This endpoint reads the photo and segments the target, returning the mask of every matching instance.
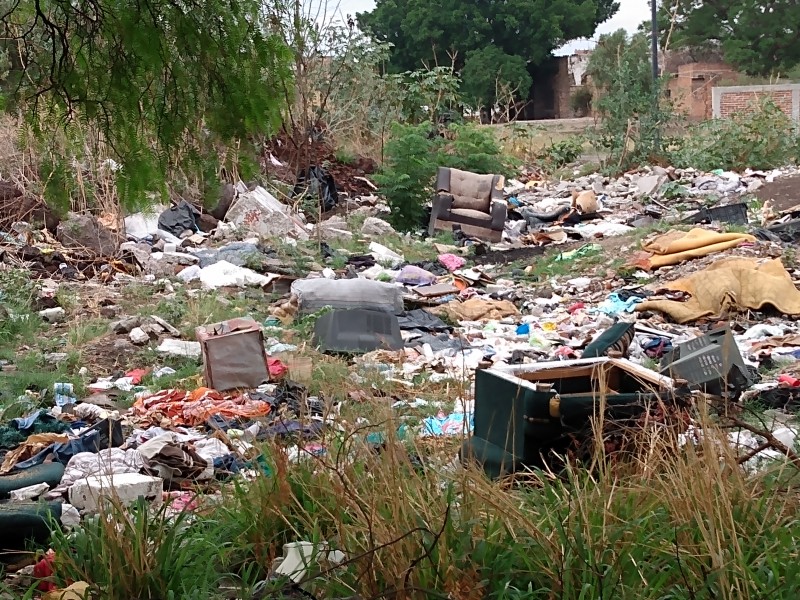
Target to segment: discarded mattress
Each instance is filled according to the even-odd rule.
[[[354,309],[352,310],[335,310],[324,314],[315,322],[314,342],[324,352],[362,353],[380,349],[387,350],[398,350],[404,346],[397,317],[384,311]]]
[[[637,305],[635,311],[657,311],[665,313],[678,323],[686,323],[705,317],[717,318],[731,311],[758,310],[769,304],[785,315],[800,315],[800,292],[795,287],[790,276],[778,258],[761,264],[757,259],[741,258],[726,258],[715,262],[705,269],[689,276],[666,284],[667,289],[686,292],[691,296],[686,302],[667,300],[648,300]]]
[[[674,231],[658,237],[642,246],[648,256],[639,256],[634,258],[634,265],[647,269],[656,269],[665,266],[678,264],[690,259],[705,256],[731,248],[745,242],[753,242],[757,239],[752,235],[737,233],[719,233],[699,228],[695,228],[687,232]]]
[[[359,309],[376,310],[395,314],[399,314],[403,312],[402,288],[386,283],[364,279],[352,279],[332,280],[324,278],[316,279],[300,279],[293,282],[290,291],[297,296],[299,300],[300,311],[306,313],[312,313],[327,307],[338,309]]]

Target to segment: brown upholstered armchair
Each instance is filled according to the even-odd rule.
[[[503,197],[504,178],[499,175],[482,175],[456,169],[440,167],[437,173],[436,188],[428,234],[433,235],[435,231],[452,231],[453,224],[458,224],[466,235],[491,242],[500,242],[507,214],[507,206]]]

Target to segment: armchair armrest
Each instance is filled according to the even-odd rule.
[[[434,236],[435,223],[438,218],[447,216],[452,208],[454,200],[453,196],[451,194],[443,193],[438,193],[433,197],[431,215],[429,226],[429,235]]]
[[[507,217],[507,203],[503,200],[495,200],[493,199],[490,204],[491,223],[490,228],[495,231],[502,231]]]
[[[493,202],[497,200],[502,201],[504,200],[504,191],[503,189],[505,181],[504,177],[501,175],[495,175],[492,181],[491,199]]]
[[[454,198],[451,194],[440,192],[434,197],[432,206],[434,214],[442,215],[450,212],[454,202]]]

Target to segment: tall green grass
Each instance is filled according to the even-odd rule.
[[[441,466],[420,468],[410,461],[405,447],[389,433],[385,449],[377,453],[357,435],[331,441],[329,455],[290,463],[280,448],[265,449],[271,472],[227,487],[220,504],[208,511],[171,520],[159,512],[113,510],[97,521],[86,524],[76,538],[56,536],[59,574],[63,581],[82,579],[94,584],[104,599],[219,597],[218,581],[232,577],[245,587],[266,576],[285,542],[300,540],[325,543],[347,554],[344,565],[322,568],[322,572],[301,585],[318,598],[597,599],[797,598],[800,591],[800,572],[796,569],[800,531],[797,517],[800,497],[794,483],[796,467],[787,462],[753,475],[742,469],[724,431],[709,424],[700,443],[681,447],[671,432],[662,428],[640,433],[637,452],[623,460],[601,460],[589,467],[569,465],[560,473],[531,473],[514,481],[490,482],[477,470]],[[278,599],[289,588],[280,580],[259,595]]]

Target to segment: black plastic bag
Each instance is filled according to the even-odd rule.
[[[178,204],[167,209],[159,215],[158,225],[159,229],[166,231],[179,238],[183,232],[187,230],[194,232],[198,231],[197,220],[199,215],[194,207],[184,199]]]
[[[332,210],[338,203],[338,191],[333,176],[321,167],[316,165],[309,168],[307,172],[298,174],[297,180],[291,197],[295,197],[303,193],[307,193],[320,199],[322,209],[323,213]]]

